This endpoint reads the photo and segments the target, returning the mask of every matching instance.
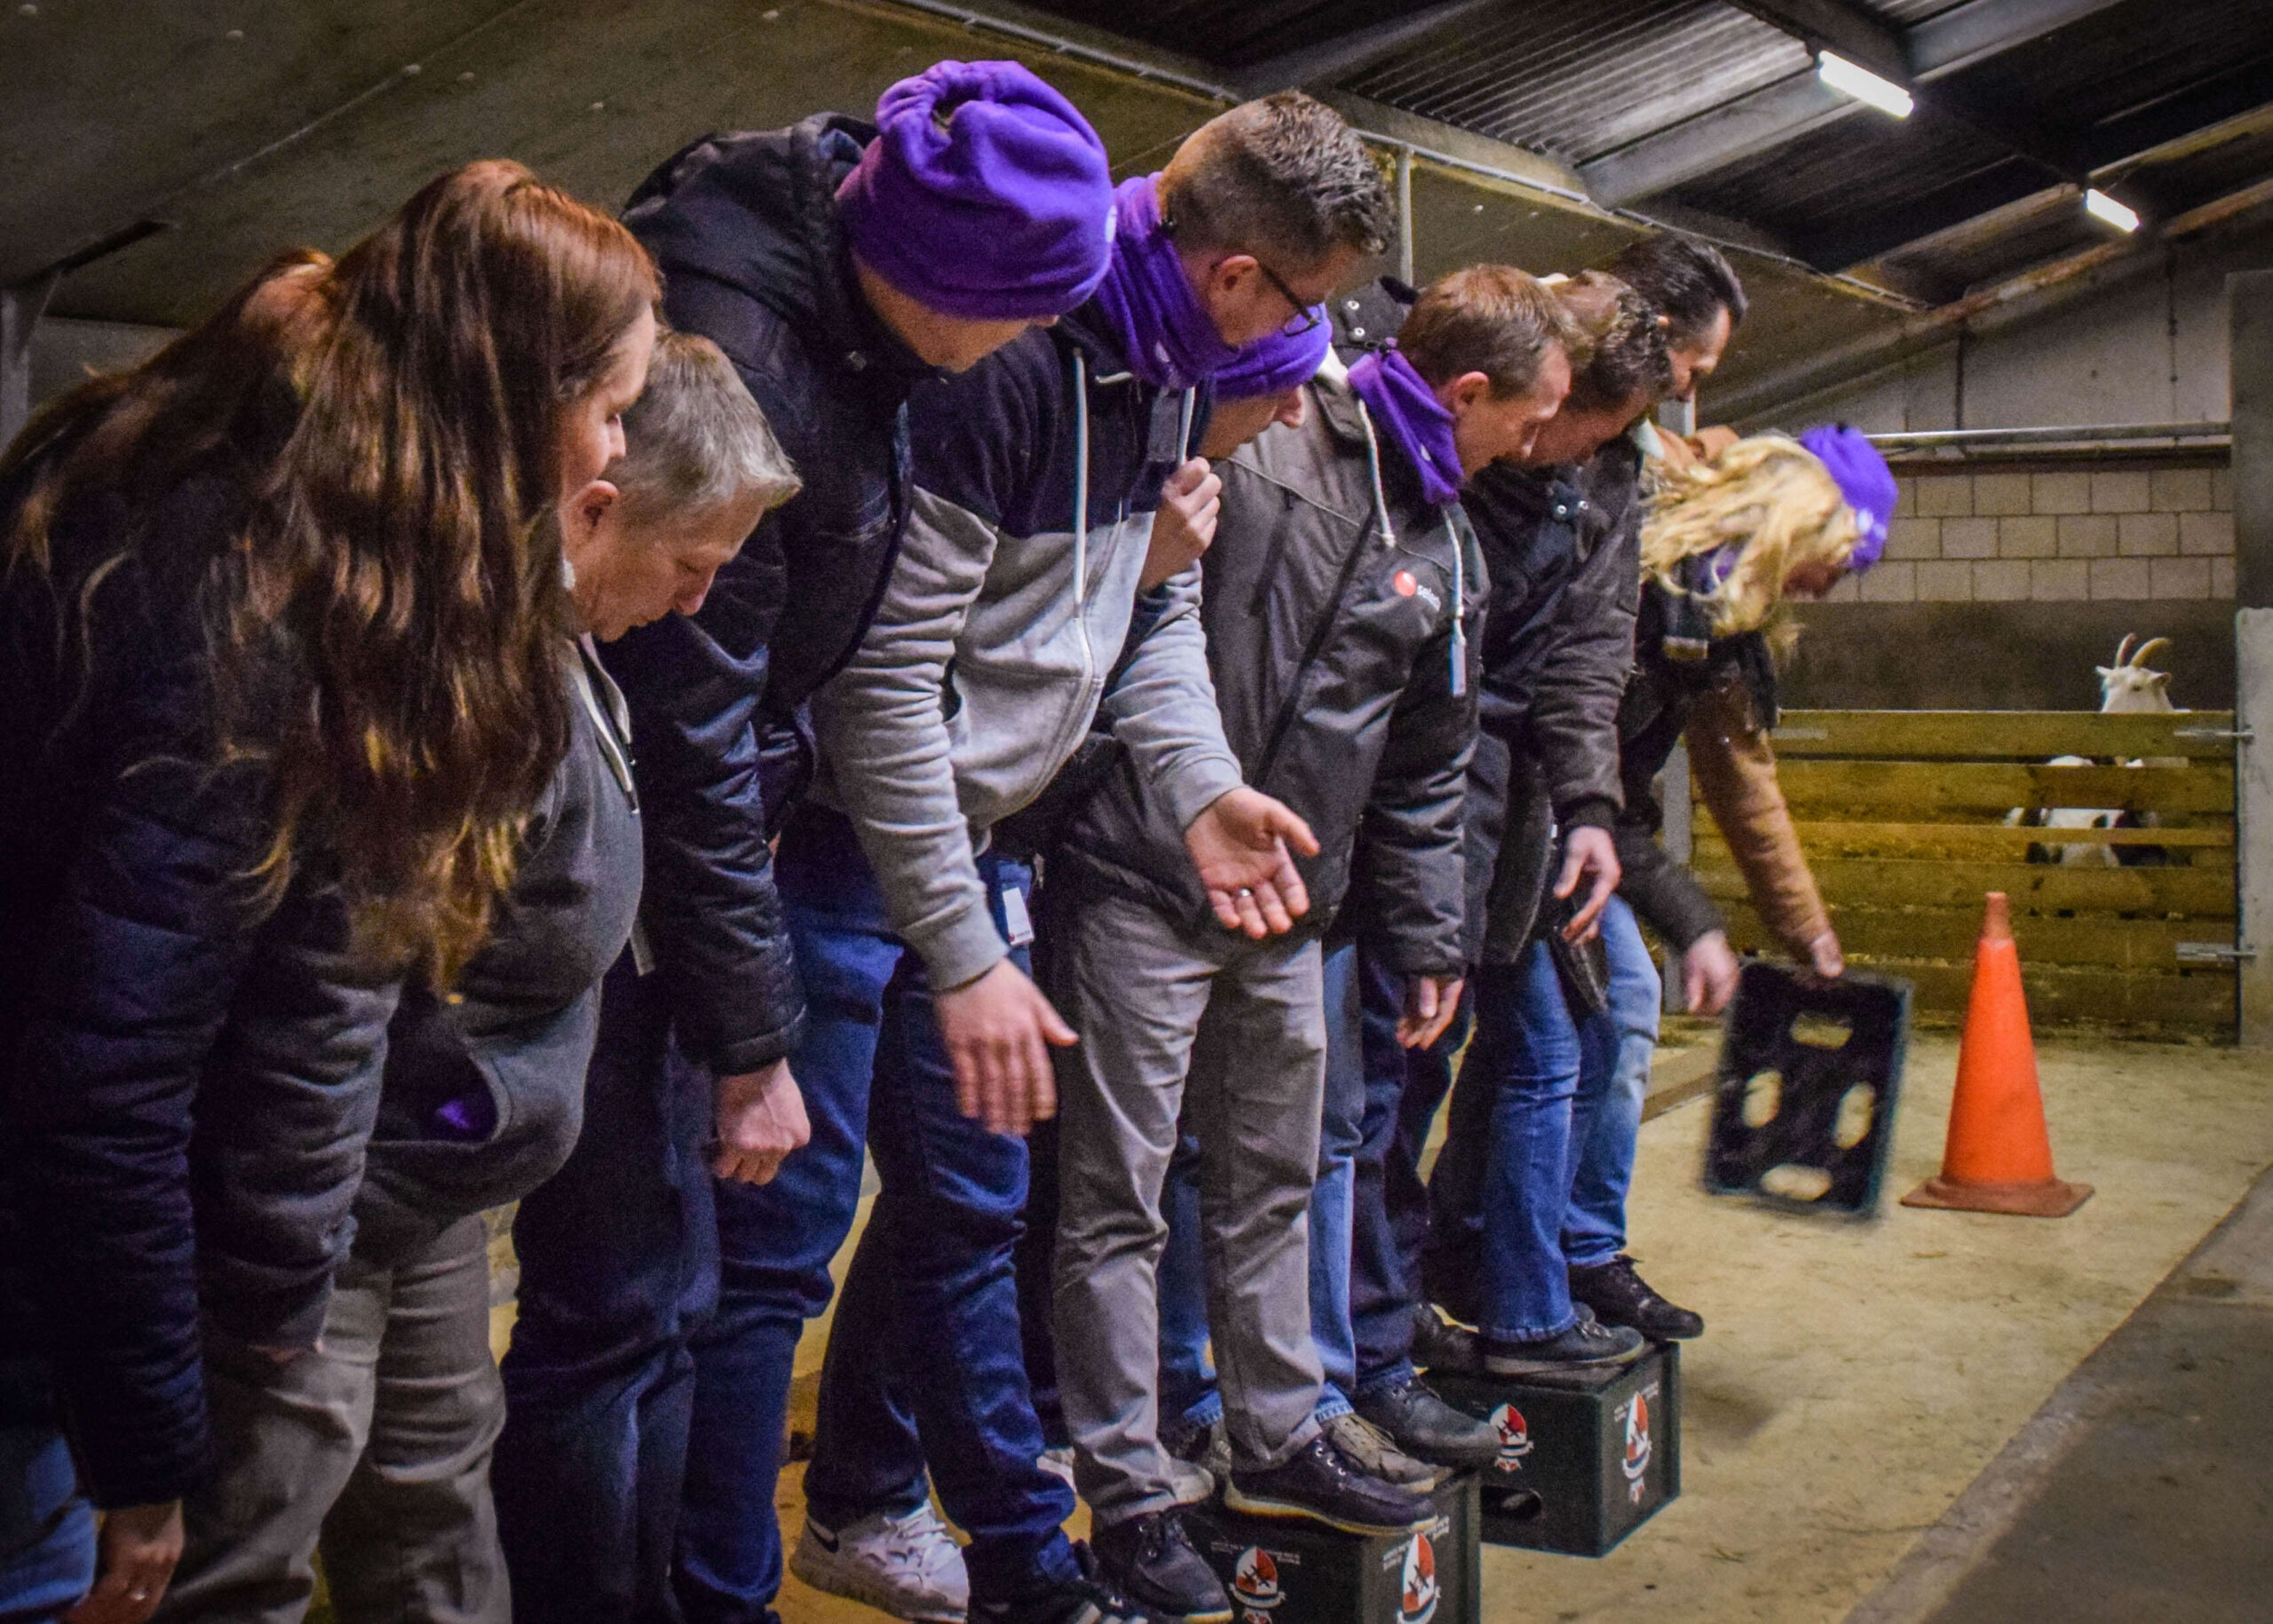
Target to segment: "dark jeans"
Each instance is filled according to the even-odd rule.
[[[706,1147],[714,1135],[712,1080],[677,1053],[658,986],[638,976],[628,952],[607,975],[579,1145],[562,1171],[521,1202],[513,1232],[520,1266],[519,1319],[502,1367],[509,1408],[491,1472],[517,1617],[529,1620],[670,1620],[679,1617],[669,1586],[694,1391],[690,1336],[711,1314],[717,1294],[717,1226]]]
[[[829,1300],[828,1264],[848,1232],[858,1204],[864,1140],[883,1181],[837,1310],[822,1378],[815,1457],[804,1481],[811,1513],[826,1525],[914,1509],[926,1496],[925,1463],[948,1514],[972,1539],[965,1555],[975,1600],[1002,1599],[1074,1571],[1060,1525],[1073,1509],[1071,1490],[1036,1464],[1044,1446],[1024,1373],[1013,1254],[1027,1191],[1027,1146],[961,1115],[921,962],[890,929],[880,889],[845,819],[807,806],[783,834],[775,867],[808,999],[805,1034],[791,1059],[812,1121],[812,1140],[767,1186],[719,1186],[720,1299],[717,1316],[697,1340],[693,1435],[679,1537],[679,1593],[690,1620],[762,1620],[779,1586],[781,1558],[774,1493],[795,1350],[802,1328]],[[1026,867],[987,853],[978,862],[1002,929],[1002,891],[1031,887]]]
[[[1353,1193],[1353,1239],[1350,1296],[1359,1390],[1401,1380],[1410,1373],[1414,1311],[1423,1301],[1423,1256],[1431,1228],[1430,1192],[1422,1176],[1422,1161],[1437,1113],[1452,1087],[1453,1062],[1468,1037],[1474,1004],[1467,993],[1447,1031],[1426,1049],[1406,1050],[1398,1043],[1395,1032],[1403,1011],[1404,979],[1360,948],[1354,984],[1359,1009],[1356,1037],[1365,1072],[1366,1102]],[[1341,1042],[1349,1030],[1345,1022],[1329,1018],[1329,1031]]]
[[[0,1624],[24,1624],[50,1618],[86,1594],[95,1573],[95,1521],[90,1504],[78,1492],[75,1468],[59,1422],[44,1365],[36,1359],[0,1359]]]

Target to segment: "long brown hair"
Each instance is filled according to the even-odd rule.
[[[50,564],[50,522],[75,498],[111,491],[139,511],[216,458],[233,459],[249,488],[244,525],[200,572],[200,612],[212,655],[214,760],[257,763],[269,784],[272,843],[259,877],[272,904],[306,854],[321,851],[355,911],[360,946],[383,963],[417,963],[445,984],[479,944],[511,870],[521,822],[566,749],[567,721],[558,661],[571,618],[550,505],[556,495],[555,448],[566,411],[606,376],[616,345],[660,293],[653,262],[620,223],[539,182],[520,165],[492,160],[438,178],[336,263],[307,252],[273,261],[211,319],[131,373],[93,381],[37,416],[0,461],[0,484],[24,493],[0,548],[0,573]],[[154,550],[178,541],[142,527],[126,545]]]

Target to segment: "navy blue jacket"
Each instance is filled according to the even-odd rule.
[[[873,315],[861,296],[835,212],[835,193],[875,131],[843,115],[820,115],[782,131],[707,136],[665,162],[635,193],[623,217],[666,273],[665,311],[673,326],[712,338],[734,363],[804,482],[800,495],[766,516],[717,581],[698,616],[669,616],[610,644],[603,658],[630,706],[644,810],[646,886],[642,909],[678,1044],[693,1059],[719,1075],[752,1072],[788,1054],[802,1020],[803,1002],[766,844],[812,771],[804,701],[849,660],[883,594],[907,517],[910,469],[905,406],[909,389],[934,374]]]
[[[244,471],[218,465],[134,508],[114,495],[86,498],[57,517],[51,570],[17,568],[0,590],[0,1354],[48,1354],[93,1497],[106,1507],[172,1500],[194,1485],[206,1462],[202,1335],[214,1334],[272,1346],[309,1346],[321,1328],[334,1269],[347,1249],[396,986],[350,961],[346,914],[311,856],[274,913],[260,914],[248,876],[268,846],[263,781],[252,767],[213,768],[208,656],[196,610],[210,560],[244,517]],[[17,499],[0,492],[0,524]]]

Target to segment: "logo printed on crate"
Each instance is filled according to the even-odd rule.
[[[1398,1624],[1430,1624],[1441,1599],[1433,1546],[1429,1530],[1417,1531],[1406,1546],[1402,1564],[1402,1579]]]
[[[1267,1620],[1270,1611],[1278,1608],[1285,1598],[1279,1575],[1279,1563],[1272,1554],[1252,1545],[1242,1550],[1237,1559],[1232,1589],[1244,1613],[1246,1624],[1256,1624],[1256,1620]]]
[[[1625,1427],[1625,1443],[1620,1466],[1628,1484],[1629,1500],[1638,1506],[1645,1493],[1644,1477],[1652,1453],[1649,1399],[1659,1391],[1656,1382],[1637,1391],[1628,1403],[1620,1407]]]
[[[1527,1422],[1520,1410],[1512,1403],[1503,1403],[1493,1410],[1489,1419],[1498,1436],[1500,1445],[1496,1462],[1496,1470],[1506,1474],[1522,1470],[1522,1459],[1532,1452],[1533,1445],[1528,1432]]]

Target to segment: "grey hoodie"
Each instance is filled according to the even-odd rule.
[[[962,986],[1005,955],[973,859],[992,825],[1034,798],[1083,740],[1102,702],[1114,732],[1181,828],[1243,780],[1217,717],[1200,619],[1197,569],[1171,583],[1168,609],[1108,696],[1105,681],[1125,642],[1161,485],[1197,432],[1189,400],[1135,380],[1085,306],[1052,329],[1032,330],[964,375],[918,388],[909,403],[918,488],[899,562],[879,613],[852,661],[814,702],[822,766],[813,794],[851,816],[879,878],[894,928],[920,953],[937,987]]]

